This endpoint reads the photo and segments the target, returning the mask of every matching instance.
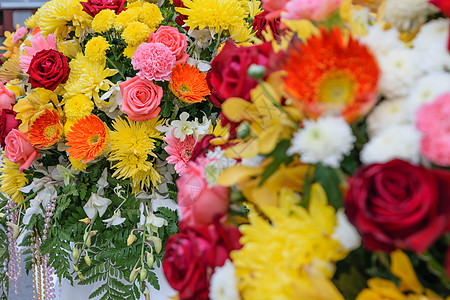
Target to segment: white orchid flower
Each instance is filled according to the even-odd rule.
[[[99,195],[103,195],[104,193],[104,189],[109,186],[107,179],[107,168],[105,168],[103,172],[96,185],[98,188],[97,194]]]
[[[107,207],[113,202],[110,199],[102,197],[98,194],[92,193],[88,201],[84,206],[83,208],[87,216],[92,220],[97,214],[97,212],[100,217],[106,212]]]
[[[111,226],[116,226],[121,224],[127,219],[121,217],[121,212],[120,210],[116,210],[116,211],[112,217],[104,220],[102,221],[106,223],[106,227],[108,228]]]

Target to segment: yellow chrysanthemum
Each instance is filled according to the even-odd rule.
[[[149,27],[145,24],[140,22],[131,22],[127,26],[122,33],[122,37],[128,45],[136,46],[146,41],[151,31]]]
[[[76,160],[69,157],[70,163],[71,161],[72,166],[75,170],[82,171],[84,171],[86,169],[87,165],[88,164],[84,163],[81,161]]]
[[[251,45],[251,38],[255,35],[252,31],[252,27],[248,27],[247,23],[243,21],[239,24],[235,26],[230,26],[229,30],[230,34],[230,36],[233,40],[234,41],[240,45],[245,46]]]
[[[51,33],[54,34],[57,39],[62,40],[66,38],[68,34],[74,31],[76,37],[82,37],[86,35],[87,31],[90,27],[92,19],[86,12],[84,12],[79,0],[53,0],[46,3],[42,6],[42,12],[38,21],[38,25],[40,28],[43,35],[46,36]]]
[[[80,44],[77,39],[73,39],[71,40],[63,41],[59,41],[58,44],[58,51],[59,51],[65,55],[63,56],[65,56],[71,59],[76,58],[77,54],[82,52],[82,49]]]
[[[133,22],[138,21],[139,13],[139,7],[128,7],[127,10],[123,11],[117,16],[115,21],[114,22],[114,27],[118,30],[122,30],[127,27],[129,23]]]
[[[96,33],[100,33],[107,32],[113,25],[117,17],[114,11],[109,9],[103,9],[96,15],[95,16],[92,22],[92,28]]]
[[[94,104],[92,100],[83,94],[78,94],[74,96],[67,99],[65,103],[64,110],[65,114],[67,118],[73,120],[77,120],[81,118],[90,114],[94,108]]]
[[[123,52],[124,56],[128,58],[132,58],[132,57],[136,51],[136,50],[138,46],[139,45],[128,45],[124,50]]]
[[[33,92],[25,97],[18,100],[13,109],[17,114],[16,119],[20,119],[22,122],[19,126],[19,130],[24,133],[28,132],[32,123],[42,114],[48,109],[50,110],[54,107],[51,102],[58,103],[57,96],[54,92],[41,88],[35,88]]]
[[[241,4],[241,1],[237,0],[221,1],[223,0],[186,0],[182,3],[187,7],[185,8],[177,7],[176,11],[181,14],[188,16],[187,20],[184,22],[192,29],[210,27],[215,29],[216,32],[223,30],[229,29],[230,26],[235,26],[241,24],[243,20],[247,17],[247,15]]]
[[[156,186],[161,178],[157,171],[154,168],[152,162],[147,158],[156,156],[152,151],[155,146],[154,141],[149,135],[149,125],[144,122],[137,122],[122,118],[119,118],[113,121],[113,130],[110,135],[110,147],[108,159],[112,164],[112,168],[116,169],[113,176],[119,179],[131,179],[132,191],[136,193],[143,189],[152,185]]]
[[[236,275],[239,281],[238,287],[244,299],[250,300],[271,299],[283,300],[294,299],[314,299],[343,300],[342,296],[330,280],[334,276],[335,262],[345,258],[347,251],[340,245],[339,241],[332,238],[336,222],[336,215],[333,207],[328,205],[325,192],[321,186],[316,183],[311,188],[310,200],[308,210],[298,205],[299,199],[292,190],[281,190],[280,207],[270,206],[261,206],[262,210],[269,220],[265,219],[252,210],[249,215],[250,224],[241,226],[243,248],[232,252],[231,256],[236,268]]]
[[[144,23],[149,27],[151,31],[155,31],[160,24],[164,19],[158,6],[152,3],[149,3],[145,2],[140,9],[139,14],[139,21]]]
[[[24,199],[22,192],[19,189],[25,186],[27,182],[27,180],[24,173],[19,172],[19,164],[14,163],[9,160],[6,156],[3,156],[3,164],[0,170],[1,175],[0,176],[0,191],[11,198],[15,203],[21,203]]]
[[[94,61],[98,62],[102,62],[107,59],[106,58],[106,51],[110,49],[110,45],[107,40],[103,37],[102,36],[98,36],[93,38],[86,43],[85,50],[85,56]]]
[[[99,94],[99,90],[108,91],[113,84],[108,78],[116,74],[118,70],[112,70],[105,67],[105,61],[101,62],[93,61],[82,55],[78,55],[76,59],[72,60],[69,65],[71,70],[68,80],[65,86],[66,93],[63,97],[68,98],[81,93],[94,100],[96,106],[100,108],[104,106],[106,102],[100,99]]]

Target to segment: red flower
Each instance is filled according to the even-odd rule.
[[[83,7],[83,10],[88,14],[93,17],[97,14],[102,10],[105,9],[109,9],[115,11],[116,15],[117,14],[127,9],[123,7],[125,6],[126,0],[89,0],[86,2],[80,2]]]
[[[178,13],[178,15],[175,19],[175,21],[179,26],[183,28],[184,24],[185,26],[185,21],[188,17],[189,16]],[[182,0],[173,0],[174,7],[186,8]]]
[[[63,54],[53,49],[42,50],[35,54],[32,59],[27,73],[30,75],[29,80],[33,88],[42,87],[49,90],[55,90],[58,85],[67,81],[70,71],[67,59]]]
[[[431,0],[428,2],[434,5],[440,9],[442,13],[449,17],[450,17],[450,0]],[[448,45],[448,49],[450,52],[450,37],[449,35]]]
[[[5,141],[4,141],[9,132],[13,129],[17,129],[20,123],[20,121],[16,119],[15,118],[16,114],[13,110],[7,109],[3,109],[0,113],[0,144],[3,149],[5,146]]]
[[[409,249],[419,253],[426,250],[445,232],[449,230],[450,172],[441,170],[429,170],[401,160],[394,160],[387,163],[370,165],[360,168],[349,181],[350,186],[345,200],[346,212],[349,219],[356,227],[360,233],[365,247],[371,251],[379,250],[388,252],[397,249]]]
[[[248,100],[250,99],[250,90],[257,86],[257,81],[248,76],[247,71],[251,64],[256,64],[264,66],[269,69],[270,57],[274,51],[270,43],[266,43],[259,45],[247,47],[242,47],[238,46],[230,39],[225,44],[223,48],[220,52],[213,60],[211,64],[211,69],[208,73],[206,79],[211,90],[210,102],[216,107],[220,107],[222,102],[231,97],[239,97]],[[269,72],[265,75],[268,76]]]
[[[254,20],[252,24],[253,29],[256,33],[256,36],[260,39],[265,40],[263,35],[262,32],[270,30],[271,31],[274,38],[278,40],[279,39],[280,31],[280,19],[279,17],[272,19],[267,19],[267,15],[268,13],[267,11],[263,11],[263,12],[257,15]]]
[[[180,300],[204,300],[209,299],[209,282],[215,267],[222,266],[228,258],[231,251],[242,247],[239,242],[241,235],[239,231],[236,227],[221,225],[216,217],[213,225],[205,226],[190,226],[186,223],[182,221],[179,225],[180,232],[172,236],[167,240],[163,262],[163,271],[171,287],[178,291]]]

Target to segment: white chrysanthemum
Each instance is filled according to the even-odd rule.
[[[420,57],[420,63],[418,67],[425,72],[430,72],[442,71],[445,69],[450,69],[450,54],[447,49],[447,43],[449,35],[449,19],[437,19],[439,20],[434,20],[427,23],[422,26],[417,36],[413,41],[413,45]]]
[[[360,39],[361,41],[368,46],[377,58],[379,60],[383,56],[387,55],[391,51],[395,49],[403,49],[404,45],[399,38],[399,34],[396,28],[392,28],[388,30],[384,30],[380,25],[376,25],[368,27],[368,34]]]
[[[387,0],[385,6],[385,20],[394,25],[401,30],[406,31],[410,29],[415,29],[426,21],[427,16],[432,13],[437,11],[436,7],[428,3],[428,0]]]
[[[400,124],[405,124],[410,123],[410,118],[408,114],[408,110],[406,108],[406,102],[404,98],[399,98],[397,99],[391,99],[382,101],[379,105],[376,106],[367,119],[367,130],[370,136],[374,136],[375,135],[384,129],[393,125]]]
[[[339,240],[340,244],[350,251],[357,249],[361,244],[361,238],[356,229],[349,221],[343,209],[339,209],[337,213],[337,224],[335,228],[333,233],[332,238]]]
[[[415,163],[419,163],[420,153],[420,142],[421,136],[420,134],[413,125],[395,125],[385,129],[374,137],[370,139],[368,143],[363,148],[360,155],[361,160],[364,164],[383,163],[396,158],[401,159]]]
[[[210,287],[209,298],[212,300],[237,300],[241,299],[239,292],[237,288],[237,283],[235,275],[235,269],[233,263],[228,259],[222,267],[216,267],[210,281]]]
[[[290,156],[298,152],[301,156],[301,160],[306,163],[321,163],[327,166],[337,168],[344,157],[347,154],[353,149],[353,144],[356,140],[352,133],[350,126],[346,123],[342,117],[320,117],[317,121],[307,120],[304,123],[304,128],[295,133],[292,139],[292,145],[287,152]]]
[[[411,49],[404,48],[402,49],[397,49],[390,51],[387,55],[378,57],[381,70],[381,76],[379,82],[379,91],[388,98],[400,98],[405,97],[408,95],[411,88],[418,78],[421,76],[422,72],[418,67],[420,63],[418,53]]]
[[[423,77],[419,80],[417,82],[412,89],[410,94],[406,101],[406,106],[410,120],[414,122],[415,118],[416,112],[422,104],[431,102],[438,96],[442,94],[450,91],[450,74],[445,72],[440,72],[436,73],[433,73]]]

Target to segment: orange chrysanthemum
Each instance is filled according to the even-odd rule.
[[[376,89],[380,71],[375,59],[366,47],[350,37],[345,41],[339,28],[336,28],[327,33],[323,28],[320,35],[310,38],[305,45],[297,41],[288,51],[288,56],[284,64],[284,68],[287,72],[285,79],[285,87],[287,91],[294,99],[294,103],[300,107],[307,117],[316,118],[325,112],[340,112],[347,121],[351,122],[368,113],[376,101]]]
[[[172,76],[171,80],[169,84],[169,88],[175,96],[179,98],[182,101],[188,103],[194,103],[204,101],[206,96],[210,95],[210,91],[207,84],[206,79],[206,73],[200,72],[197,67],[191,65],[187,64],[178,64],[173,68],[172,72]]]
[[[50,147],[56,143],[62,138],[63,132],[63,125],[56,110],[52,110],[46,109],[43,114],[42,114],[32,123],[31,128],[28,132],[28,139],[31,144],[37,148],[44,149]]]
[[[109,131],[106,125],[95,115],[89,115],[76,121],[67,134],[67,145],[71,147],[67,151],[71,159],[77,160],[86,163],[101,155],[107,148],[109,140]]]

